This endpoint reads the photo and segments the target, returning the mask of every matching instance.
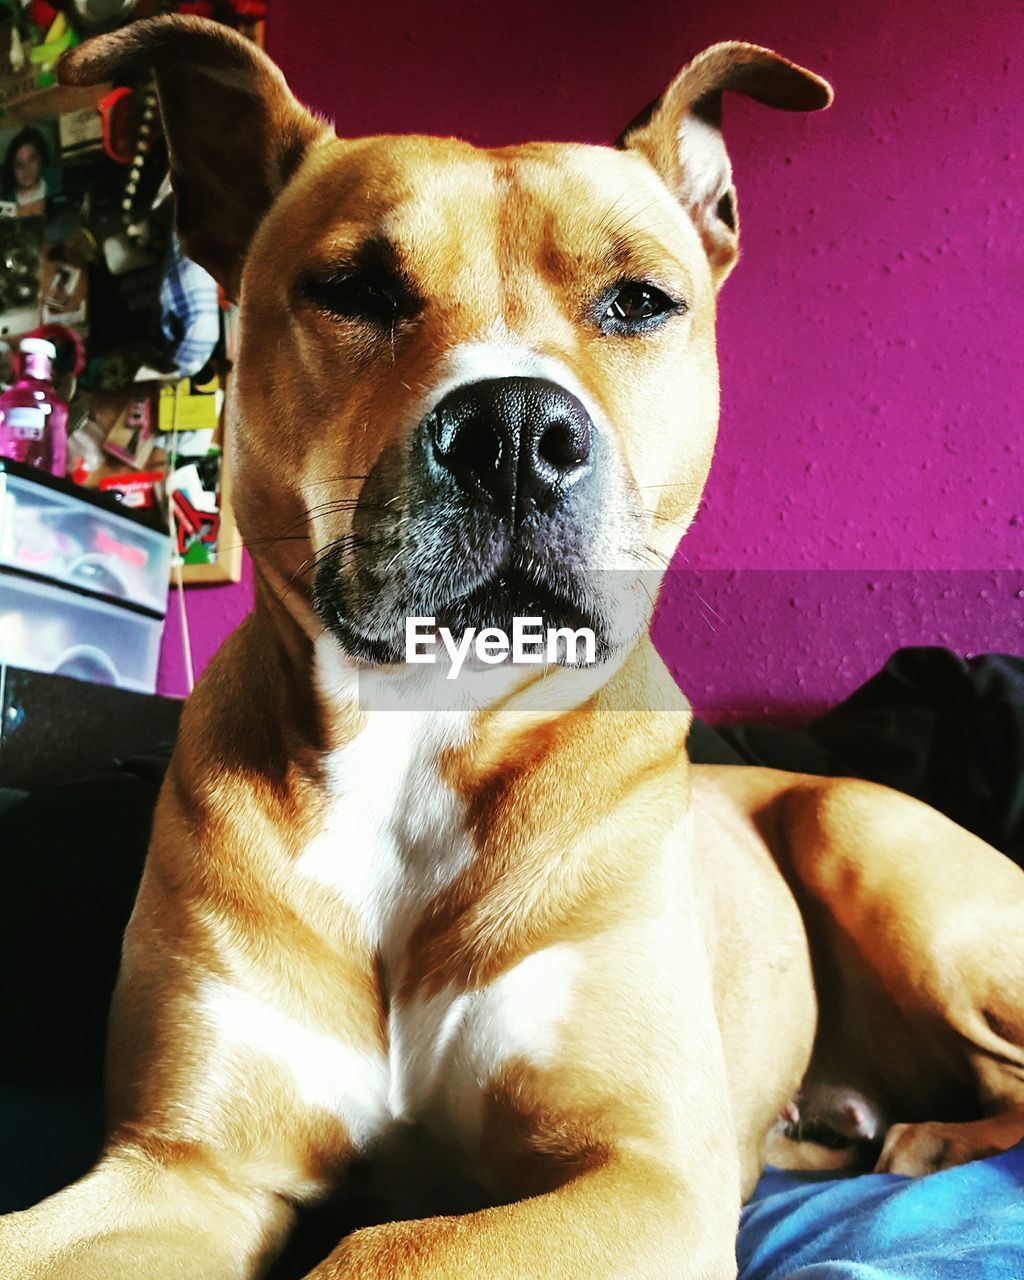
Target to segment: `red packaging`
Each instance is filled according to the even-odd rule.
[[[125,507],[136,509],[153,508],[156,504],[155,486],[163,479],[163,472],[149,472],[122,474],[105,477],[98,482],[100,491],[118,493]]]

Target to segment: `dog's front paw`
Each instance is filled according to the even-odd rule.
[[[1016,1141],[1005,1117],[991,1117],[985,1119],[963,1123],[924,1122],[913,1124],[895,1124],[888,1131],[875,1170],[908,1176],[921,1176],[1001,1153]]]

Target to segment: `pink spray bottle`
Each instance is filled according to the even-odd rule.
[[[20,342],[19,374],[13,385],[0,395],[0,456],[35,467],[59,477],[64,477],[67,463],[67,428],[68,406],[57,394],[51,382],[52,364],[57,353],[53,344],[43,338],[27,337]]]

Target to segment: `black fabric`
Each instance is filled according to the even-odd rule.
[[[146,851],[156,798],[171,748],[93,777],[49,786],[28,795],[4,792],[10,802],[0,813],[0,848],[3,854],[4,891],[0,896],[0,1130],[5,1157],[0,1163],[0,1213],[28,1207],[86,1173],[96,1159],[103,1133],[102,1077],[107,1013],[119,963],[122,936],[132,908]]]
[[[120,958],[121,938],[131,912],[148,842],[160,777],[153,777],[153,761],[146,761],[147,774],[128,767],[92,778],[44,788],[19,800],[0,814],[0,847],[3,851],[4,892],[0,896],[0,992],[5,1044],[0,1075],[3,1086],[30,1089],[75,1089],[100,1085],[107,1009]]]
[[[995,654],[966,660],[942,648],[911,648],[898,651],[882,670],[841,704],[801,730],[749,723],[718,729],[696,722],[688,746],[692,760],[701,763],[746,763],[820,775],[861,777],[891,786],[926,801],[1024,866],[1024,658]]]

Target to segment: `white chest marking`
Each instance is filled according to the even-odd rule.
[[[296,871],[339,897],[352,909],[365,936],[397,987],[407,935],[428,903],[456,879],[476,855],[462,800],[439,773],[443,750],[465,740],[471,720],[465,713],[410,709],[369,712],[359,735],[328,762],[329,815],[324,827],[297,861]],[[467,1148],[480,1134],[484,1090],[508,1060],[521,1059],[541,1066],[558,1052],[561,1031],[571,1007],[579,958],[577,947],[559,943],[528,956],[484,989],[468,992],[451,989],[390,1009],[388,1060],[368,1061],[328,1039],[326,1046],[295,1038],[288,1064],[309,1101],[333,1098],[357,1140],[381,1138],[395,1121],[422,1121],[458,1136]],[[352,681],[326,639],[317,648],[317,673],[326,696],[352,695]],[[268,1053],[281,1058],[280,1027],[265,1017],[261,1033]],[[240,1023],[248,1022],[246,996],[227,1010]]]
[[[557,944],[530,955],[487,987],[471,992],[445,991],[391,1011],[389,1057],[356,1050],[332,1035],[307,1027],[257,996],[217,979],[207,979],[199,995],[199,1014],[215,1036],[205,1080],[212,1097],[233,1096],[251,1089],[253,1065],[247,1053],[286,1071],[296,1096],[305,1106],[339,1117],[356,1149],[363,1149],[386,1134],[395,1121],[422,1121],[470,1151],[480,1136],[483,1119],[483,1092],[506,1062],[519,1059],[540,1067],[556,1058],[562,1029],[570,1010],[579,957],[575,945]]]
[[[554,1059],[559,1047],[560,1033],[570,1011],[579,958],[576,946],[558,943],[530,955],[488,986],[473,992],[458,992],[450,988],[428,998],[415,998],[406,1006],[390,1011],[390,1110],[399,1117],[432,1113],[470,1136],[479,1134],[482,1091],[507,1061],[521,1058],[538,1067]]]
[[[377,1129],[386,1106],[388,1075],[384,1056],[355,1050],[333,1036],[304,1025],[255,995],[217,979],[208,979],[201,988],[199,1013],[215,1033],[212,1076],[230,1072],[238,1074],[238,1089],[245,1090],[250,1066],[233,1051],[242,1048],[287,1070],[296,1094],[308,1108],[326,1111],[342,1120],[352,1140],[360,1145]]]
[[[354,912],[368,942],[380,950],[385,963],[396,959],[402,942],[420,910],[468,866],[476,852],[465,823],[464,803],[438,771],[443,750],[464,741],[470,729],[467,713],[415,709],[368,712],[365,725],[352,742],[337,751],[327,763],[330,807],[325,826],[297,861],[296,870],[337,894]],[[322,687],[338,683],[337,659],[326,645],[334,645],[328,636],[317,648],[317,669]]]

